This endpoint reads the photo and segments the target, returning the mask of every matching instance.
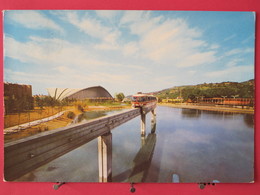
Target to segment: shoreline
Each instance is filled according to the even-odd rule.
[[[253,114],[254,116],[254,111],[253,109],[249,109],[235,108],[229,107],[211,106],[198,105],[184,104],[178,104],[162,103],[158,103],[159,106],[166,106],[176,108],[193,109],[203,110],[212,111],[229,112],[235,113],[248,114]]]

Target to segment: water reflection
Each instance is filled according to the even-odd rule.
[[[75,121],[74,119],[74,123],[83,122],[93,119],[105,116],[111,113],[116,112],[114,111],[109,111],[111,112],[105,111],[86,111],[88,112],[84,112],[84,113],[79,115],[76,119]]]
[[[128,180],[133,183],[142,182],[144,182],[147,176],[148,171],[150,167],[156,143],[156,134],[152,133],[150,133],[145,140],[145,141],[142,147],[141,147],[133,161],[133,163],[134,165]]]
[[[104,111],[89,111],[85,112],[81,114],[80,114],[77,116],[76,117],[73,121],[72,123],[74,124],[83,122],[93,119],[98,118],[104,116],[105,116],[108,114]]]
[[[227,118],[232,118],[233,116],[238,114],[239,113],[225,112],[218,111],[206,110],[201,111],[204,113],[202,114],[206,114],[208,117],[212,116],[214,118],[218,118],[216,117],[220,118],[224,118],[222,117]]]
[[[204,110],[188,109],[184,108],[186,109],[182,109],[181,112],[182,118],[199,118],[203,115],[207,117],[207,118],[211,118],[215,120],[218,119],[225,119],[229,120],[230,119],[234,119],[240,116],[243,116],[243,119],[245,123],[248,127],[253,128],[254,126],[254,115],[252,114],[244,114],[229,112],[225,112],[208,110]]]
[[[251,128],[255,127],[254,126],[254,115],[249,114],[245,114],[244,117],[244,121],[247,126]]]
[[[155,133],[156,129],[156,120],[151,120],[151,133]]]
[[[124,171],[113,176],[112,181],[115,182],[144,182],[147,178],[147,174],[148,174],[152,159],[153,159],[153,155],[156,143],[156,133],[155,135],[156,128],[156,118],[152,117],[151,118],[151,126],[150,124],[151,133],[149,133],[147,137],[145,136],[135,135],[140,137],[140,148],[136,154],[133,158],[132,163],[121,163],[114,167],[117,169],[119,165],[121,167],[123,167],[127,164],[128,169],[124,170]],[[128,147],[125,147],[125,150],[129,150],[129,148],[133,148],[134,147],[129,145]],[[114,157],[114,161],[118,161],[118,159]],[[129,159],[129,157],[124,157],[125,159]],[[147,126],[146,131],[150,128],[148,127]],[[115,156],[116,156],[115,153],[118,153],[117,152],[113,152]],[[129,129],[128,132],[131,132],[131,129]],[[138,128],[136,132],[139,132]],[[148,117],[147,122],[149,119]],[[118,163],[113,163],[116,164]]]
[[[201,112],[201,110],[189,109],[182,109],[182,117],[185,118],[199,118],[201,115],[202,110]]]

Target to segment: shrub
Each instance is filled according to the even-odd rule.
[[[79,104],[78,103],[77,108],[79,111],[84,112],[84,109],[82,105]]]
[[[67,118],[72,119],[74,119],[76,115],[75,114],[74,112],[70,111],[67,113]]]

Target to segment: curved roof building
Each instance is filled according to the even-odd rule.
[[[95,86],[93,87],[92,87],[81,89],[60,88],[48,88],[47,90],[50,96],[55,98],[56,99],[61,100],[65,98],[72,99],[82,100],[87,99],[111,99],[113,98],[109,92],[104,88],[100,86]]]

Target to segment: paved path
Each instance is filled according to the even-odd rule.
[[[25,129],[32,126],[36,126],[37,125],[54,119],[59,117],[64,114],[65,111],[61,111],[63,112],[60,112],[52,116],[51,116],[41,119],[33,121],[19,125],[11,127],[4,129],[4,134],[6,134],[20,131],[21,130]]]

